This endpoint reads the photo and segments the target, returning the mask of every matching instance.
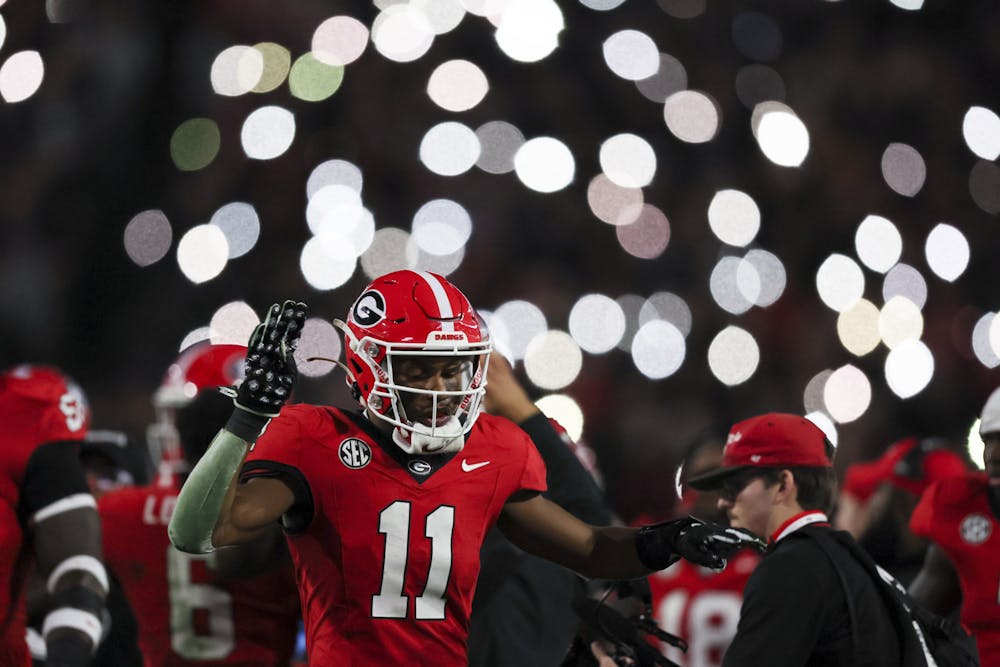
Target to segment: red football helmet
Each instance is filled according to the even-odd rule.
[[[160,386],[154,394],[153,403],[156,413],[156,421],[147,428],[147,438],[153,462],[160,467],[161,479],[170,473],[186,470],[188,466],[183,460],[179,438],[175,425],[175,411],[192,401],[202,390],[237,384],[244,378],[244,363],[247,347],[239,345],[213,345],[206,340],[190,345],[167,370]]]
[[[57,419],[61,422],[65,419],[65,428],[70,432],[84,434],[89,428],[91,417],[90,407],[85,394],[78,384],[61,370],[51,366],[27,364],[22,364],[8,369],[0,374],[0,392],[10,391],[33,401],[58,405],[60,414]]]
[[[349,384],[368,415],[394,425],[393,439],[405,452],[418,454],[441,453],[459,450],[479,414],[486,385],[486,370],[492,346],[487,328],[463,293],[441,276],[428,272],[404,270],[383,275],[372,282],[352,305],[346,322],[334,321],[345,334],[345,358]],[[458,390],[434,390],[413,387],[397,381],[395,373],[401,357],[453,357],[462,362]],[[412,397],[416,395],[431,396],[431,412],[425,423],[411,419],[406,413],[403,396]]]

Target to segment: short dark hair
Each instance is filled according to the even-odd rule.
[[[838,481],[834,469],[830,467],[791,467],[787,468],[768,468],[763,470],[761,475],[766,485],[770,486],[779,482],[781,470],[789,470],[792,474],[798,488],[797,502],[804,510],[820,510],[828,514],[832,512],[837,497]]]

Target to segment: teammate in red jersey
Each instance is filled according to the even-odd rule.
[[[689,646],[686,652],[663,642],[660,647],[665,656],[683,667],[717,667],[721,665],[723,656],[735,634],[739,618],[743,590],[750,575],[761,558],[753,549],[745,549],[732,557],[727,567],[722,571],[710,569],[682,560],[664,570],[649,576],[654,618],[662,629],[685,640]],[[724,436],[702,434],[684,457],[680,482],[693,478],[720,466],[722,462]],[[714,491],[697,491],[685,487],[680,509],[682,514],[690,514],[706,521],[722,523],[726,521],[725,512],[718,507],[719,494]]]
[[[486,328],[464,295],[442,277],[426,272],[400,271],[377,278],[357,299],[343,324],[347,377],[365,412],[354,413],[328,407],[285,404],[295,380],[292,352],[305,319],[305,304],[274,305],[250,339],[246,380],[233,393],[236,410],[184,484],[170,527],[172,542],[183,550],[199,552],[246,541],[280,519],[295,562],[311,663],[325,665],[465,665],[466,637],[483,536],[495,522],[517,546],[591,576],[630,579],[667,566],[681,556],[714,566],[752,538],[746,533],[686,520],[637,529],[588,526],[542,496],[546,471],[527,435],[507,419],[479,413],[491,344]]]
[[[997,564],[1000,560],[1000,388],[988,398],[981,415],[980,432],[985,445],[984,454],[985,472],[939,480],[925,491],[910,520],[910,527],[915,534],[933,540],[922,569],[908,590],[916,600],[937,613],[946,615],[961,604],[961,622],[975,636],[982,665],[999,665],[1000,661],[1000,580]]]
[[[0,665],[15,667],[31,664],[26,642],[26,605],[24,595],[28,576],[35,564],[45,582],[48,609],[42,625],[49,665],[73,667],[86,665],[101,636],[101,613],[108,586],[107,575],[101,560],[99,519],[78,460],[78,447],[88,428],[90,415],[86,400],[78,386],[54,368],[24,365],[0,373],[0,412],[4,417],[0,463]]]
[[[104,527],[104,548],[109,568],[116,574],[134,611],[139,627],[139,643],[146,667],[217,666],[288,667],[294,646],[299,607],[292,566],[276,529],[242,549],[196,556],[172,548],[166,530],[178,496],[180,476],[166,475],[153,485],[127,488],[104,495],[98,503]],[[182,451],[182,459],[167,457],[171,470],[188,468],[187,461],[198,461],[206,443],[231,410],[231,401],[214,390],[212,383],[233,375],[229,369],[234,361],[239,369],[246,350],[240,346],[211,346],[204,342],[182,356],[183,366],[173,365],[166,384],[188,389],[186,402],[178,395],[171,403],[171,423]],[[235,570],[246,567],[248,551],[258,563],[249,577]]]

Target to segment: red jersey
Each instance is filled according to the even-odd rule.
[[[299,613],[292,565],[288,563],[243,580],[224,580],[214,573],[215,554],[193,555],[177,551],[170,543],[166,529],[177,501],[178,489],[155,485],[147,487],[131,487],[104,495],[98,504],[103,526],[104,559],[119,580],[138,622],[138,642],[146,667],[220,666],[263,667],[287,666],[293,653]]]
[[[742,601],[743,590],[750,575],[760,560],[760,555],[751,550],[743,550],[730,559],[728,566],[721,573],[699,566],[682,559],[668,568],[651,574],[648,578],[653,597],[654,618],[662,629],[687,641],[690,647],[686,653],[664,643],[660,647],[666,657],[684,667],[717,667],[721,665],[723,656],[736,632]]]
[[[911,516],[910,527],[914,534],[932,540],[947,554],[958,574],[963,597],[960,621],[975,635],[982,665],[1000,665],[1000,604],[998,594],[1000,587],[1000,525],[988,502],[989,484],[986,474],[972,474],[965,477],[944,479],[930,486],[925,492]]]
[[[528,436],[509,420],[482,413],[466,438],[465,448],[452,457],[408,456],[361,416],[322,406],[286,405],[257,442],[244,469],[246,475],[281,472],[295,487],[296,505],[284,518],[299,585],[310,664],[344,667],[379,665],[465,665],[470,610],[479,570],[479,552],[485,534],[496,521],[507,499],[520,490],[545,491],[546,469]]]
[[[50,442],[84,439],[90,415],[81,391],[54,369],[35,366],[21,366],[0,374],[0,415],[4,415],[0,451],[0,663],[15,666],[31,664],[25,643],[26,617],[24,590],[28,572],[34,562],[33,556],[22,551],[24,543],[23,525],[18,513],[24,479],[29,460],[41,445]],[[29,513],[40,508],[28,508]]]

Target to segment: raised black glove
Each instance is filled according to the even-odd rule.
[[[688,517],[640,528],[636,536],[636,548],[640,561],[646,567],[652,570],[659,570],[669,566],[680,557],[702,566],[717,569],[725,567],[728,558],[742,548],[751,547],[762,551],[767,547],[764,542],[746,530],[705,523],[693,517]]]
[[[308,309],[306,304],[289,300],[281,304],[272,304],[264,321],[255,328],[250,338],[245,363],[245,379],[237,388],[226,388],[225,393],[233,397],[237,412],[233,418],[242,417],[237,414],[241,411],[262,419],[248,421],[265,423],[269,419],[277,416],[282,406],[290,397],[297,375],[293,354],[303,328]]]

